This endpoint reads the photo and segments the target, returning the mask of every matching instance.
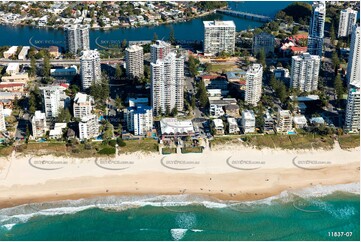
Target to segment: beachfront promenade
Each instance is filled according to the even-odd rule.
[[[234,16],[242,18],[249,19],[256,21],[265,22],[269,22],[273,19],[268,16],[261,15],[257,14],[250,13],[238,11],[223,9],[219,9],[215,11],[218,13],[225,14],[227,15]]]

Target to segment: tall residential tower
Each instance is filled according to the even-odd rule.
[[[81,51],[90,49],[89,38],[89,30],[88,26],[84,25],[76,24],[78,25],[71,25],[65,26],[65,34],[66,50],[74,54],[78,54]]]
[[[126,73],[129,78],[139,78],[144,75],[144,60],[143,47],[137,45],[133,45],[125,49],[126,72]]]
[[[224,51],[228,53],[233,54],[235,50],[235,39],[236,27],[233,21],[220,21],[214,20],[216,21],[203,21],[204,27],[204,51],[205,55],[215,55],[220,53]]]
[[[84,90],[90,87],[93,83],[93,82],[96,83],[101,81],[101,68],[99,52],[96,50],[86,50],[88,51],[83,51],[83,54],[80,59],[80,70],[82,85],[82,89]]]
[[[313,9],[310,23],[309,27],[308,46],[307,51],[312,55],[317,55],[322,56],[323,41],[324,35],[324,29],[326,13],[326,6],[325,1],[318,1],[313,3]]]

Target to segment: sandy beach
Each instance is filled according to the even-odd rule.
[[[126,155],[120,155],[115,158],[93,158],[81,159],[66,157],[55,157],[50,155],[40,157],[22,156],[14,153],[11,157],[0,159],[0,207],[9,207],[29,203],[114,195],[142,195],[146,194],[161,195],[189,194],[210,196],[221,200],[258,200],[279,194],[283,191],[291,191],[321,185],[331,185],[355,183],[359,183],[360,149],[342,150],[337,146],[331,150],[304,150],[300,151],[290,150],[265,149],[259,150],[242,146],[226,146],[212,151],[206,150],[201,154],[177,154],[167,155],[135,153]]]

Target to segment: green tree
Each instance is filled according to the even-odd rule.
[[[121,44],[121,48],[124,49],[127,47],[127,40],[125,39],[124,38]]]
[[[191,102],[191,106],[194,111],[196,104],[196,100],[194,95],[192,95]]]
[[[258,54],[258,59],[260,63],[261,64],[262,64],[264,70],[266,67],[266,55],[264,49],[262,48]]]
[[[193,77],[197,75],[198,71],[197,72],[198,63],[199,61],[195,59],[192,55],[189,55],[188,63],[189,67],[189,69],[190,73]]]
[[[123,108],[123,103],[121,98],[117,95],[115,99],[115,107],[119,110]]]
[[[299,26],[294,26],[292,30],[292,35],[293,35],[297,34],[299,30]]]
[[[336,54],[336,52],[335,50],[332,54],[332,61],[334,65],[335,69],[336,73],[339,68],[340,62],[337,52]]]
[[[50,60],[48,55],[44,55],[43,62],[43,76],[45,77],[49,77],[50,73],[51,66],[50,64]]]
[[[35,77],[36,73],[36,61],[33,55],[31,58],[30,64],[29,75],[31,77]]]
[[[107,121],[104,126],[104,131],[102,136],[103,140],[109,142],[109,140],[113,138],[114,130],[114,128],[112,124],[108,121]]]
[[[337,100],[340,101],[342,96],[344,93],[344,91],[343,82],[342,82],[340,74],[338,74],[335,78],[334,82],[334,86],[337,97]]]
[[[119,66],[121,65],[116,65],[115,76],[116,79],[119,80],[120,80],[123,75],[123,72],[121,67]]]
[[[203,80],[202,80],[199,82],[197,95],[200,103],[200,106],[204,108],[205,107],[207,106],[208,102],[208,97],[206,88]]]
[[[335,32],[334,21],[332,21],[332,24],[330,28],[330,33],[331,43],[333,46],[335,39],[336,41],[336,36]]]
[[[57,120],[58,122],[62,122],[69,123],[71,119],[71,115],[69,109],[67,108],[60,108],[58,112]]]
[[[171,112],[171,116],[175,117],[176,115],[177,117],[178,111],[176,107],[175,107],[174,107]]]

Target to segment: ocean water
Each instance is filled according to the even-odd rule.
[[[281,195],[259,201],[247,202],[222,201],[202,196],[181,195],[169,196],[115,196],[38,204],[29,204],[0,210],[0,241],[17,240],[176,240],[286,240],[351,240],[360,241],[360,201],[358,191],[359,184],[353,185],[353,191],[338,191],[339,187],[335,187],[326,189],[322,188],[322,195],[306,190],[301,193],[283,192]],[[343,232],[344,236],[331,236],[330,232]]]

